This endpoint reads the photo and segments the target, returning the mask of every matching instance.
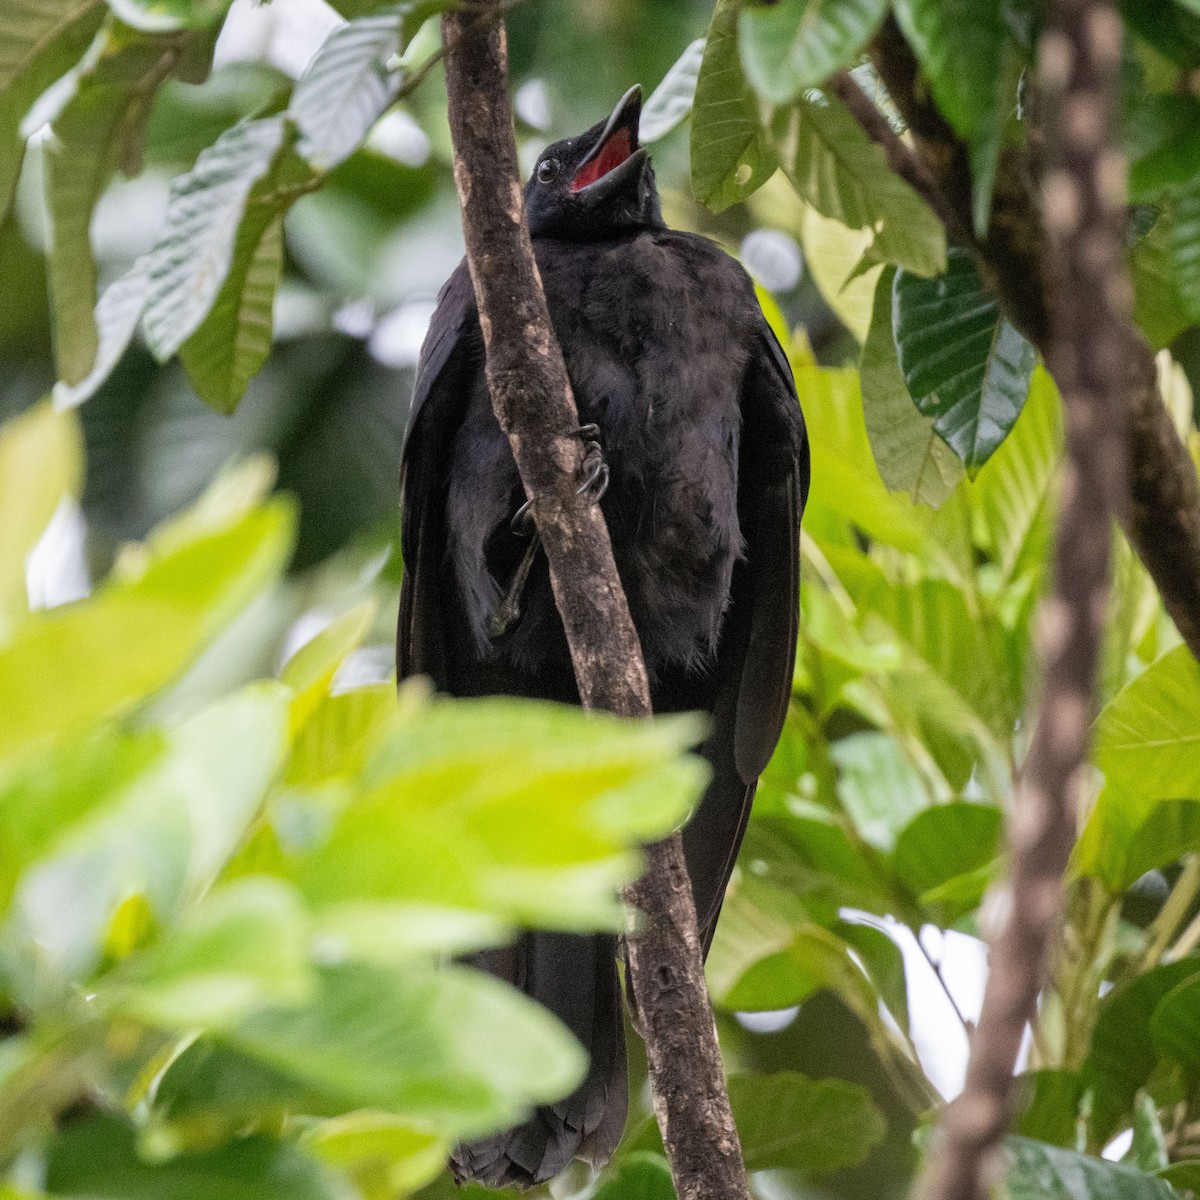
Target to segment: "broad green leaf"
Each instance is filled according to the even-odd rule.
[[[645,1151],[638,1151],[621,1157],[615,1171],[602,1183],[593,1200],[676,1200],[670,1169],[665,1158],[661,1154]]]
[[[880,475],[890,491],[906,491],[914,502],[938,509],[964,476],[962,464],[936,432],[933,420],[919,411],[908,392],[893,339],[891,290],[894,271],[887,269],[878,276],[869,328],[862,350],[860,370],[865,425]]]
[[[292,707],[292,725],[294,730],[299,728],[318,706],[337,670],[347,656],[359,646],[370,629],[377,607],[376,602],[372,599],[363,602],[334,619],[294,653],[280,672],[280,680],[294,691],[295,697]]]
[[[0,653],[0,695],[5,696],[5,720],[0,725],[0,757],[31,746],[42,738],[74,732],[101,718],[127,712],[177,675],[228,619],[281,572],[290,545],[292,524],[290,508],[279,501],[223,528],[148,555],[135,571],[112,577],[91,599],[29,617]]]
[[[150,38],[117,29],[109,32],[101,55],[80,78],[78,90],[52,124],[54,133],[46,154],[47,195],[53,232],[48,271],[54,315],[56,364],[60,379],[69,386],[77,385],[91,374],[98,355],[99,341],[93,311],[97,303],[97,270],[88,236],[93,212],[101,194],[117,170],[131,176],[139,171],[142,143],[154,95],[187,47],[184,37]]]
[[[921,275],[935,276],[946,269],[945,233],[940,221],[908,185],[890,170],[883,151],[871,141],[842,104],[830,96],[801,100],[789,108],[778,110],[770,128],[778,161],[799,194],[823,215],[854,229],[872,229],[876,235],[864,255],[863,266],[889,262]]]
[[[193,170],[172,182],[165,228],[148,259],[149,295],[143,325],[150,349],[164,361],[198,330],[218,297],[232,267],[240,236],[253,248],[309,177],[308,169],[296,159],[291,147],[292,134],[284,116],[240,122],[200,155]]]
[[[949,254],[946,274],[930,281],[900,269],[893,282],[893,330],[905,383],[919,410],[933,419],[934,429],[973,474],[997,449],[1019,416],[1027,395],[1036,357],[1033,348],[1001,315],[979,279],[968,251],[955,248]]]
[[[824,300],[861,345],[866,341],[871,321],[876,283],[884,268],[880,265],[862,273],[857,268],[874,237],[872,229],[852,230],[838,221],[822,216],[813,206],[805,204],[802,209],[801,235],[806,265]],[[890,292],[888,310],[890,314]]]
[[[240,225],[229,272],[207,316],[179,349],[180,358],[197,393],[218,412],[231,413],[238,405],[248,384],[266,360],[272,347],[274,300],[283,265],[283,244],[282,217],[276,217],[261,234],[257,222],[245,221]]]
[[[449,1135],[475,1134],[499,1128],[519,1118],[529,1105],[551,1102],[569,1093],[582,1077],[587,1057],[563,1027],[541,1007],[493,978],[462,968],[422,969],[411,963],[400,972],[356,964],[320,970],[318,993],[308,1005],[262,1012],[221,1036],[230,1045],[306,1085],[339,1099],[348,1108],[377,1108],[429,1123]]]
[[[108,0],[109,5],[119,18],[133,28],[152,33],[162,33],[190,29],[207,30],[223,20],[233,0]]]
[[[1200,174],[1196,174],[1179,192],[1170,229],[1170,244],[1173,272],[1186,315],[1192,322],[1200,322]]]
[[[839,771],[838,793],[840,801],[863,839],[878,850],[891,851],[900,832],[916,814],[928,805],[929,797],[920,779],[894,739],[882,733],[866,732],[839,739],[830,746],[830,754]]]
[[[1082,1091],[1079,1072],[1060,1068],[1043,1068],[1018,1076],[1018,1112],[1013,1127],[1015,1133],[1027,1138],[1069,1148],[1075,1148],[1079,1133],[1080,1110]]]
[[[1175,1200],[1176,1193],[1164,1182],[1133,1168],[1019,1137],[1010,1137],[1004,1142],[1009,1158],[1006,1180],[1008,1200]]]
[[[757,100],[744,77],[738,56],[736,26],[740,0],[718,0],[707,34],[694,100],[691,136],[691,183],[696,200],[717,212],[751,195],[774,171],[777,163],[769,138],[760,123]]]
[[[1177,335],[1193,323],[1188,314],[1174,260],[1176,241],[1173,213],[1166,213],[1134,246],[1130,254],[1130,272],[1134,290],[1134,317],[1139,329],[1154,350],[1160,350],[1169,345]]]
[[[897,944],[883,929],[857,921],[839,920],[832,926],[832,931],[846,942],[860,961],[881,999],[898,1025],[907,1032],[909,1027],[908,995],[903,954]]]
[[[304,1145],[315,1156],[350,1175],[364,1195],[372,1200],[387,1200],[408,1195],[427,1184],[443,1170],[452,1146],[447,1140],[434,1132],[383,1112],[360,1111],[325,1120],[313,1128],[304,1136]]]
[[[911,504],[888,493],[876,467],[864,425],[858,373],[851,369],[821,368],[812,363],[792,363],[798,393],[804,397],[804,412],[814,453],[814,469],[809,501],[809,528],[813,526],[812,518],[823,509],[859,528],[874,539],[913,553],[922,545],[923,532]]]
[[[1200,979],[1192,977],[1183,980],[1170,990],[1155,1006],[1151,1023],[1151,1032],[1154,1045],[1161,1056],[1179,1064],[1190,1080],[1200,1074],[1200,1046],[1197,1042],[1197,1035],[1200,1031]],[[1198,965],[1195,959],[1191,961],[1194,970]]]
[[[1040,366],[1034,371],[1025,405],[1007,437],[976,476],[974,489],[1001,571],[1002,582],[1010,582],[1024,563],[1041,560],[1042,541],[1035,536],[1038,526],[1046,526],[1052,483],[1062,452],[1062,406],[1050,373]]]
[[[101,24],[106,9],[101,0],[7,0],[0,13],[0,223],[8,212],[23,160],[25,142],[20,133],[20,123],[35,100],[78,61]]]
[[[1029,21],[1020,4],[1005,0],[897,0],[895,16],[929,80],[938,107],[969,145],[973,179],[973,221],[977,235],[984,236],[990,213],[992,189],[1006,124],[1015,113],[1018,79],[1025,56],[1013,28]]]
[[[1100,1144],[1107,1142],[1125,1120],[1131,1117],[1137,1091],[1146,1083],[1159,1058],[1152,1033],[1152,1018],[1160,1002],[1178,985],[1200,973],[1200,960],[1184,959],[1152,968],[1115,989],[1103,998],[1093,1032],[1090,1049],[1082,1071],[1083,1086],[1093,1090],[1091,1121],[1092,1138]]]
[[[832,73],[854,61],[883,18],[888,0],[784,0],[776,3],[749,3],[741,12],[738,30],[741,59],[747,78],[760,96],[773,104],[788,104],[798,98],[807,89],[822,85]]]
[[[136,958],[124,978],[114,981],[116,991],[112,999],[118,1010],[160,1027],[185,1031],[195,1027],[226,1027],[254,1011],[272,1005],[302,1002],[310,994],[312,982],[308,962],[308,921],[296,893],[278,880],[265,877],[240,879],[215,890],[158,943]]]
[[[689,44],[645,102],[641,111],[638,133],[640,143],[649,144],[663,137],[688,117],[692,111],[706,40],[700,37]]]
[[[1135,202],[1160,200],[1165,189],[1186,184],[1195,176],[1200,152],[1200,100],[1190,94],[1143,96],[1128,115],[1125,131],[1126,144],[1130,154],[1129,187],[1130,199]]]
[[[1182,645],[1159,659],[1118,694],[1101,712],[1096,727],[1094,754],[1096,765],[1105,773],[1106,781],[1152,800],[1175,798],[1200,798],[1200,666]]]
[[[729,1095],[742,1144],[747,1170],[754,1171],[769,1169],[796,1170],[808,1175],[828,1175],[861,1162],[885,1136],[888,1124],[864,1087],[839,1080],[812,1080],[793,1071],[770,1075],[732,1075],[729,1080]]]
[[[97,335],[97,347],[91,369],[76,385],[70,385],[61,379],[55,384],[53,395],[55,406],[61,409],[75,407],[91,397],[102,386],[118,363],[132,340],[146,303],[149,286],[145,259],[140,257],[127,272],[107,287],[94,308],[93,322]]]
[[[288,111],[299,131],[297,151],[316,168],[330,169],[345,160],[358,146],[373,125],[389,106],[401,81],[401,73],[388,67],[401,49],[401,15],[394,11],[354,20],[339,27],[328,36],[295,85]]]
[[[981,870],[996,861],[1001,849],[1000,841],[1003,819],[1000,809],[978,803],[954,802],[931,808],[917,814],[901,832],[897,839],[891,862],[894,875],[918,899],[923,901],[936,890],[936,896],[950,898],[946,885],[963,877],[964,887],[952,894],[957,903],[950,907],[939,905],[934,916],[943,925],[953,924],[977,905],[988,882],[987,874]]]
[[[282,761],[287,695],[276,685],[258,686],[227,696],[162,737],[107,745],[104,739],[77,757],[70,773],[34,779],[36,790],[26,797],[40,802],[43,812],[25,816],[14,850],[17,861],[44,848],[54,852],[22,873],[5,942],[21,971],[9,977],[27,994],[54,993],[91,973],[109,939],[109,927],[128,901],[144,909],[149,922],[169,920],[185,902],[206,890],[243,837]],[[88,784],[99,789],[99,797],[80,794]],[[65,790],[61,795],[49,790],[56,783]]]
[[[26,558],[41,536],[63,497],[79,492],[83,467],[82,437],[76,421],[69,415],[56,412],[46,401],[0,427],[0,553],[0,644],[27,611]]]
[[[1177,0],[1167,3],[1148,5],[1138,0],[1119,0],[1118,8],[1127,26],[1152,46],[1171,63],[1190,71],[1200,64],[1200,12],[1196,11],[1195,0]]]
[[[288,764],[286,780],[289,785],[304,787],[324,783],[338,776],[354,776],[398,715],[395,689],[389,682],[318,698],[318,702],[296,736]]]
[[[258,1133],[211,1150],[183,1154],[161,1161],[150,1161],[138,1156],[136,1130],[119,1117],[102,1115],[74,1123],[56,1133],[47,1152],[45,1188],[52,1195],[97,1197],[111,1200],[215,1200],[338,1200],[340,1193],[333,1181],[314,1161],[291,1146]]]

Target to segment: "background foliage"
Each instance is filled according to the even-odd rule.
[[[432,2],[277,0],[265,10],[223,0],[11,0],[0,15],[0,900],[0,1149],[7,1196],[376,1198],[449,1195],[447,1146],[571,1089],[582,1052],[545,1014],[494,981],[438,961],[530,926],[618,928],[615,889],[638,871],[636,844],[678,824],[703,782],[689,720],[632,729],[538,706],[438,701],[389,681],[396,586],[396,464],[415,355],[437,288],[461,254]],[[765,778],[708,967],[736,1113],[760,1197],[897,1197],[907,1190],[939,1092],[953,1092],[979,978],[963,972],[997,878],[1006,808],[1024,750],[1033,609],[1045,584],[1062,424],[1055,386],[917,195],[895,176],[824,82],[843,66],[899,122],[861,53],[890,6],[940,108],[971,148],[976,228],[985,229],[1000,149],[1021,138],[1037,8],[1020,0],[784,0],[780,4],[527,0],[508,15],[522,155],[593,122],[634,79],[658,88],[643,116],[670,222],[713,235],[748,264],[792,362],[814,449],[814,484],[804,528],[801,645],[785,736]],[[1072,868],[1068,926],[1028,1044],[1019,1135],[1010,1141],[1009,1195],[1158,1200],[1199,1189],[1200,676],[1130,549],[1117,534],[1117,559],[1088,806]],[[1131,162],[1130,260],[1139,325],[1160,356],[1163,397],[1193,450],[1200,287],[1200,12],[1192,0],[1128,1],[1122,132]],[[625,1145],[594,1193],[605,1200],[673,1194],[641,1085]]]

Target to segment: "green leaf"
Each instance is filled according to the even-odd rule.
[[[115,982],[118,1009],[155,1026],[186,1031],[194,1027],[223,1027],[269,1005],[302,1002],[310,992],[312,981],[308,964],[308,921],[297,894],[280,881],[265,877],[241,879],[214,891],[159,943],[137,957],[125,979]]]
[[[1160,658],[1126,687],[1102,710],[1097,722],[1094,749],[1095,764],[1104,772],[1107,782],[1151,799],[1200,798],[1200,666],[1182,645]]]
[[[976,476],[974,489],[1000,569],[1002,583],[1010,583],[1024,564],[1041,561],[1042,540],[1036,536],[1039,528],[1047,524],[1051,487],[1063,450],[1062,407],[1054,381],[1040,364],[1034,371],[1025,405],[1007,437]]]
[[[385,1113],[361,1111],[324,1120],[305,1135],[304,1144],[316,1156],[350,1175],[365,1196],[383,1198],[407,1196],[433,1180],[443,1170],[452,1146],[448,1141],[431,1131]]]
[[[803,205],[800,230],[805,264],[822,297],[860,344],[866,341],[871,322],[876,283],[884,268],[878,265],[864,272],[857,269],[874,237],[873,229],[851,230],[840,222],[824,217],[810,205]],[[890,292],[887,309],[890,315]]]
[[[101,718],[127,712],[175,676],[228,619],[281,572],[290,546],[292,525],[290,506],[277,501],[231,525],[145,555],[144,561],[109,580],[91,599],[31,616],[6,645],[0,646],[0,693],[6,697],[5,719],[0,725],[0,757],[31,746],[42,738],[74,732]]]
[[[919,777],[895,740],[883,733],[870,732],[854,734],[833,743],[828,750],[839,771],[839,798],[862,838],[877,849],[891,851],[900,832],[914,816],[928,805],[929,797]]]
[[[1168,1166],[1168,1153],[1164,1132],[1156,1104],[1152,1096],[1144,1091],[1138,1093],[1135,1104],[1133,1132],[1133,1142],[1129,1152],[1131,1160],[1140,1170],[1150,1173],[1156,1173]]]
[[[1187,317],[1193,322],[1200,322],[1200,174],[1180,189],[1170,229],[1170,244],[1173,272]]]
[[[908,998],[903,954],[894,940],[881,928],[856,921],[838,920],[831,929],[849,945],[861,962],[881,999],[898,1025],[907,1032],[909,1027]]]
[[[751,1171],[771,1169],[796,1170],[808,1175],[828,1175],[862,1162],[887,1133],[887,1123],[865,1088],[838,1080],[812,1080],[793,1071],[770,1075],[732,1075],[729,1080],[729,1095],[742,1143],[746,1167]]]
[[[1029,19],[1008,0],[896,0],[895,15],[932,88],[939,109],[970,146],[973,181],[973,220],[977,235],[984,236],[990,213],[992,188],[1006,124],[1015,111],[1018,78],[1026,56],[1014,33],[1014,26]]]
[[[394,11],[353,20],[329,34],[296,84],[287,110],[299,129],[298,152],[316,168],[330,169],[345,160],[356,148],[391,103],[402,77],[388,66],[401,49],[401,15]]]
[[[1174,213],[1167,212],[1131,250],[1130,269],[1134,292],[1134,318],[1142,334],[1156,351],[1168,346],[1176,336],[1194,323],[1188,314],[1175,261],[1178,240],[1174,230]]]
[[[411,963],[399,971],[356,964],[320,970],[318,995],[308,1005],[259,1013],[221,1036],[228,1044],[301,1083],[339,1099],[347,1107],[379,1108],[415,1120],[425,1120],[452,1137],[495,1130],[521,1117],[529,1106],[554,1101],[569,1093],[583,1077],[587,1057],[562,1026],[541,1007],[495,979],[461,968],[423,969]]]
[[[884,482],[890,490],[907,492],[915,503],[921,503],[937,510],[963,477],[962,463],[935,431],[933,419],[918,410],[907,390],[892,333],[892,269],[882,272],[875,289],[871,320],[860,361],[864,418],[874,457]]]
[[[13,840],[7,848],[15,867],[47,848],[54,852],[22,873],[5,942],[11,957],[28,966],[28,972],[11,976],[25,994],[55,993],[90,974],[104,950],[113,918],[128,901],[143,909],[150,921],[169,921],[185,903],[208,888],[241,839],[280,766],[285,732],[287,695],[276,685],[260,685],[222,699],[163,737],[106,745],[105,741],[72,758],[71,770],[33,777],[25,798],[39,802],[43,809],[9,825]]]
[[[55,384],[53,395],[56,406],[60,408],[74,407],[89,399],[105,382],[131,342],[144,309],[149,289],[146,258],[138,258],[130,270],[107,287],[95,307],[93,321],[97,334],[97,347],[91,369],[76,385],[70,385],[61,380]]]
[[[208,30],[223,20],[233,0],[108,0],[109,6],[120,19],[133,28],[152,33],[163,33],[189,29]]]
[[[1196,175],[1200,152],[1200,101],[1192,95],[1143,95],[1128,116],[1125,132],[1126,145],[1130,154],[1129,197],[1132,202],[1158,201],[1166,188],[1187,184]]]
[[[1102,1001],[1092,1036],[1091,1046],[1082,1071],[1083,1086],[1093,1090],[1091,1129],[1093,1139],[1100,1144],[1107,1142],[1123,1122],[1131,1117],[1136,1094],[1145,1084],[1158,1061],[1158,1054],[1152,1034],[1152,1019],[1160,1001],[1176,987],[1200,972],[1200,961],[1184,959],[1152,968],[1109,993]]]
[[[863,259],[864,266],[888,262],[922,275],[934,276],[946,269],[945,233],[940,221],[913,190],[888,167],[883,150],[871,141],[843,105],[833,97],[823,96],[817,99],[802,99],[789,108],[778,110],[770,128],[778,161],[799,195],[825,216],[854,229],[871,229],[876,234]]]
[[[101,0],[7,0],[0,14],[0,223],[7,214],[23,161],[25,142],[19,131],[22,120],[38,97],[77,62],[99,28],[106,9]]]
[[[989,805],[967,802],[954,802],[919,812],[899,834],[891,860],[893,873],[914,896],[918,898],[960,876],[969,875],[992,863],[1000,853],[1000,838],[1003,822],[1002,811]],[[952,924],[968,911],[970,906],[959,911],[943,912],[939,916],[945,924]],[[975,903],[982,897],[982,882]]]
[[[1119,0],[1118,7],[1126,25],[1152,46],[1170,62],[1186,70],[1194,69],[1200,62],[1200,13],[1196,13],[1194,0],[1180,0],[1159,4],[1147,5],[1138,0]]]
[[[45,401],[0,427],[0,573],[0,643],[27,613],[26,558],[41,536],[63,497],[78,493],[82,478],[83,454],[82,435],[73,417],[56,411]]]
[[[1004,1144],[1010,1157],[1006,1181],[1009,1200],[1175,1200],[1175,1193],[1166,1183],[1133,1168],[1019,1137],[1009,1137]]]
[[[78,90],[53,123],[54,134],[46,153],[46,183],[53,235],[48,266],[54,320],[57,373],[68,386],[78,385],[94,369],[100,344],[93,312],[97,302],[96,268],[88,232],[98,198],[118,169],[131,176],[140,170],[141,149],[155,91],[171,73],[187,46],[184,38],[149,38],[118,29],[109,32],[101,55],[80,79]]]
[[[293,727],[297,728],[315,710],[339,667],[348,655],[358,647],[369,631],[378,607],[372,598],[347,611],[331,621],[292,655],[280,672],[280,680],[296,693],[292,714]]]
[[[693,40],[668,71],[642,107],[638,132],[640,144],[649,144],[662,138],[691,114],[706,43],[704,38]]]
[[[1027,1138],[1073,1149],[1079,1136],[1080,1107],[1082,1096],[1079,1072],[1058,1068],[1042,1068],[1020,1076],[1018,1082],[1018,1113],[1014,1126],[1015,1132]]]
[[[200,156],[193,170],[173,181],[164,230],[148,259],[150,290],[143,325],[149,347],[161,361],[168,358],[199,329],[220,294],[233,266],[237,247],[250,254],[285,207],[306,187],[311,174],[291,150],[292,135],[285,117],[275,117],[238,123]]]
[[[1018,417],[1026,399],[1036,359],[1032,346],[1006,321],[980,281],[968,252],[955,247],[949,254],[946,274],[930,281],[904,270],[898,271],[893,284],[893,328],[902,372],[909,392],[920,411],[933,419],[935,430],[973,474],[999,446]]]
[[[237,407],[249,382],[265,362],[272,348],[274,298],[283,267],[283,217],[277,217],[262,232],[255,221],[243,221],[239,229],[229,272],[211,308],[197,330],[179,348],[180,358],[198,395],[219,412],[230,413]]]
[[[676,1200],[670,1169],[665,1158],[661,1154],[645,1151],[638,1151],[621,1157],[614,1173],[608,1176],[594,1195],[593,1200]]]
[[[146,1161],[138,1154],[134,1127],[113,1116],[95,1116],[58,1131],[47,1152],[45,1189],[52,1195],[85,1196],[118,1200],[212,1200],[336,1200],[340,1194],[333,1182],[317,1164],[293,1147],[259,1134],[208,1151],[182,1154],[162,1162]]]
[[[757,100],[744,77],[738,56],[736,26],[740,0],[718,0],[707,34],[694,100],[691,136],[691,183],[696,200],[717,212],[746,198],[774,173],[776,160],[770,141],[759,120]]]
[[[748,79],[759,95],[773,104],[789,104],[807,89],[820,86],[837,70],[853,63],[880,23],[887,8],[887,0],[784,0],[776,3],[748,4],[741,12],[738,29],[741,60]]]

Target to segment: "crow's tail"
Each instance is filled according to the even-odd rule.
[[[476,956],[473,964],[503,978],[543,1005],[566,1025],[590,1054],[588,1075],[578,1089],[562,1101],[537,1109],[523,1125],[455,1148],[450,1167],[460,1183],[470,1180],[494,1187],[516,1184],[525,1188],[549,1180],[577,1157],[599,1167],[608,1161],[622,1137],[627,1114],[628,1090],[621,993],[616,966],[616,939],[611,935],[582,935],[537,932],[523,935],[514,946]]]

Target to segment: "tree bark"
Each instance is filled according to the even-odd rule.
[[[940,1137],[922,1185],[922,1200],[984,1200],[1001,1164],[997,1153],[1010,1119],[1013,1072],[1022,1037],[1044,981],[1051,946],[1061,924],[1062,878],[1074,840],[1078,803],[1086,782],[1086,751],[1095,705],[1095,677],[1106,620],[1111,516],[1125,509],[1131,291],[1124,265],[1124,163],[1112,146],[1111,131],[1122,40],[1121,22],[1109,0],[1054,0],[1040,42],[1040,102],[1045,114],[1044,224],[1051,253],[1047,271],[1048,362],[1062,392],[1066,422],[1066,450],[1056,550],[1054,591],[1041,610],[1038,641],[1045,672],[1031,744],[1015,797],[1010,832],[1010,878],[998,901],[982,1014],[972,1040],[964,1092],[944,1112]]]
[[[446,60],[449,114],[467,252],[486,350],[486,372],[494,410],[509,440],[547,558],[557,607],[564,623],[582,705],[637,718],[651,714],[650,693],[640,646],[612,556],[608,532],[598,506],[577,492],[583,459],[578,416],[564,362],[552,328],[524,214],[507,80],[504,24],[498,20],[481,29],[472,24],[478,9],[442,15],[443,44],[455,48]],[[628,891],[627,900],[643,916],[628,937],[628,965],[648,1057],[655,1109],[679,1200],[750,1200],[741,1151],[729,1104],[712,1013],[706,993],[693,899],[678,834],[647,849],[647,873]]]
[[[971,180],[967,149],[933,103],[919,77],[919,66],[893,17],[889,16],[872,44],[871,58],[911,132],[914,151],[893,136],[889,147],[880,124],[865,120],[860,106],[849,106],[868,134],[892,156],[907,154],[913,160],[901,174],[942,216],[951,239],[971,250],[981,277],[998,300],[1007,318],[1027,337],[1054,369],[1050,329],[1047,237],[1034,178],[1036,164],[1032,153],[1009,149],[1002,154],[997,175],[991,221],[986,237],[978,240],[970,229]],[[1167,610],[1193,655],[1200,661],[1200,487],[1195,466],[1158,395],[1153,354],[1127,320],[1129,386],[1125,396],[1130,470],[1128,503],[1116,514],[1134,549],[1154,581]]]

